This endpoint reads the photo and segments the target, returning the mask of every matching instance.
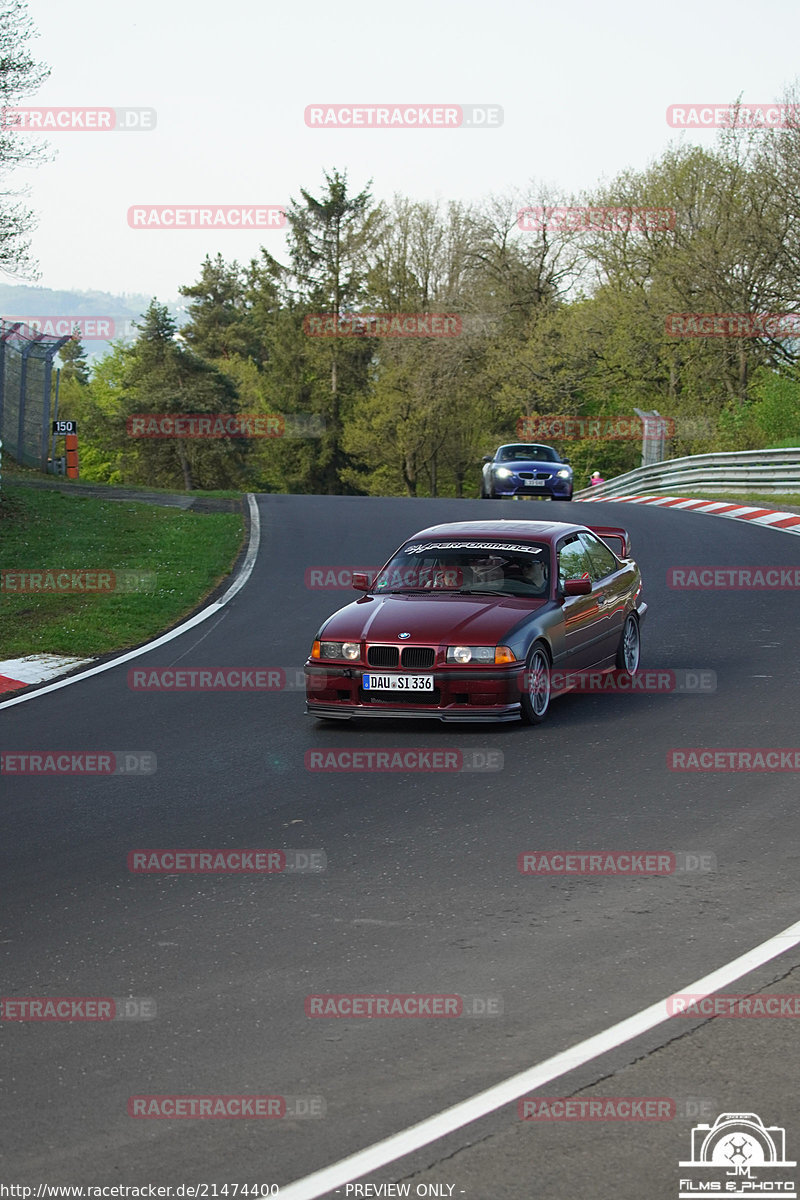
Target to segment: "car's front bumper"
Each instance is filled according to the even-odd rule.
[[[369,692],[362,688],[363,667],[341,667],[307,663],[305,667],[307,690],[307,713],[316,717],[345,720],[355,718],[431,719],[454,722],[514,721],[521,718],[521,692],[524,663],[516,663],[505,668],[492,668],[484,671],[452,669],[419,673],[434,676],[434,691],[425,693]]]
[[[545,496],[555,499],[562,499],[571,495],[573,490],[573,480],[567,480],[553,479],[534,486],[523,481],[494,481],[493,488],[496,498],[513,498]]]

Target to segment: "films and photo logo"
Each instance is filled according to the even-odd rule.
[[[713,1192],[735,1197],[743,1197],[765,1192],[797,1199],[796,1182],[774,1172],[797,1166],[796,1161],[786,1159],[784,1128],[766,1125],[756,1113],[721,1113],[712,1125],[700,1123],[691,1130],[691,1159],[679,1161],[680,1168],[702,1168],[701,1175],[685,1172],[679,1183],[679,1200]]]

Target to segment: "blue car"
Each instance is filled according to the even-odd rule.
[[[521,496],[547,496],[551,499],[572,501],[573,491],[573,470],[554,448],[539,444],[514,444],[500,445],[493,456],[484,456],[483,463],[480,494],[483,499],[515,498]]]

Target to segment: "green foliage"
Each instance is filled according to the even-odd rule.
[[[633,418],[634,409],[657,410],[677,425],[668,456],[800,441],[798,342],[778,335],[682,337],[672,318],[687,313],[773,313],[792,311],[800,283],[800,129],[771,132],[725,131],[710,148],[678,142],[642,171],[627,171],[570,204],[673,213],[669,222],[523,231],[517,222],[520,208],[565,203],[542,189],[489,198],[480,204],[418,202],[397,195],[391,203],[374,204],[368,187],[354,193],[342,171],[326,172],[319,192],[304,190],[288,207],[288,262],[282,266],[265,249],[246,266],[205,257],[197,280],[180,291],[190,302],[188,323],[178,338],[163,307],[151,304],[134,348],[113,347],[81,394],[65,389],[64,404],[81,419],[95,455],[84,458],[92,472],[195,486],[237,484],[265,490],[474,496],[478,491],[481,455],[516,437],[521,415]],[[131,411],[217,411],[221,408],[317,422],[317,434],[232,444],[133,443],[119,432]],[[461,326],[454,337],[309,336],[305,317],[369,312],[450,314]],[[579,487],[596,468],[607,478],[640,465],[640,442],[588,440],[556,444],[571,460]]]
[[[37,270],[29,255],[30,233],[35,224],[34,215],[7,186],[7,175],[17,166],[32,166],[47,160],[49,153],[47,148],[13,127],[4,125],[0,132],[0,269],[7,274],[35,277]],[[35,60],[29,52],[28,42],[38,35],[29,16],[25,0],[4,0],[0,5],[0,111],[17,106],[39,88],[49,75],[49,69]]]
[[[74,335],[59,348],[58,356],[61,361],[61,378],[62,384],[68,380],[75,380],[79,384],[84,385],[89,382],[89,371],[85,351],[80,340],[78,328],[76,328]]]

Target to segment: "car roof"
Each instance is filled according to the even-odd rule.
[[[556,448],[546,443],[536,443],[514,442],[512,443],[506,443],[502,444],[497,447],[496,453],[505,448],[541,448],[554,449]]]
[[[548,521],[527,521],[498,519],[489,521],[474,521],[443,524],[425,528],[406,540],[413,541],[423,537],[438,540],[444,538],[506,538],[510,540],[524,538],[529,540],[552,541],[569,532],[583,530],[585,526],[562,522]]]

